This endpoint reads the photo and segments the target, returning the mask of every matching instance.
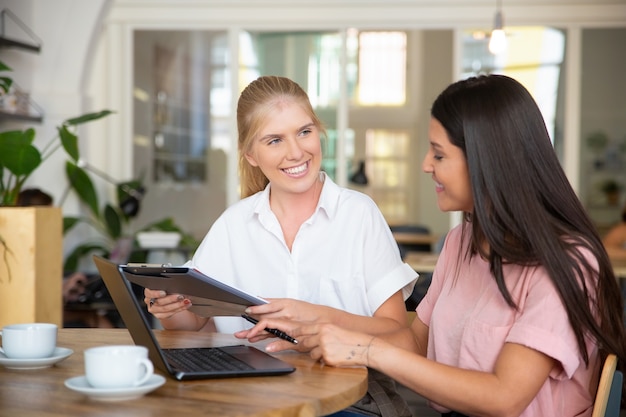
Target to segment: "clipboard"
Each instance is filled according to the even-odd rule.
[[[189,310],[202,317],[223,316],[241,316],[249,306],[267,304],[266,300],[249,294],[244,291],[228,285],[204,274],[195,268],[179,266],[138,264],[130,264],[121,266],[121,270],[129,281],[145,288],[156,290],[162,290],[169,294],[180,294],[191,300],[192,306]]]

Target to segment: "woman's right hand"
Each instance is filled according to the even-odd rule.
[[[168,294],[164,291],[160,290],[153,290],[146,288],[144,290],[144,301],[148,307],[148,311],[158,319],[161,320],[168,319],[178,313],[188,310],[192,305],[190,300],[179,294]]]

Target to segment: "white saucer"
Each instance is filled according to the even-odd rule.
[[[93,399],[104,401],[119,401],[139,398],[147,393],[156,389],[164,384],[166,380],[163,376],[155,374],[149,378],[147,382],[139,386],[122,388],[95,388],[89,385],[84,375],[67,379],[65,382],[65,386],[70,389],[84,394]]]
[[[18,358],[20,359],[13,358],[9,358],[2,352],[0,352],[0,364],[10,369],[14,369],[27,370],[47,368],[67,358],[73,353],[72,349],[60,347],[56,347],[51,356],[43,358],[30,359]]]

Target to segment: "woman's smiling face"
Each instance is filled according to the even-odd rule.
[[[422,168],[425,173],[430,173],[435,183],[438,207],[443,211],[457,211],[472,212],[474,205],[467,161],[462,149],[452,144],[445,129],[437,119],[431,118],[429,126],[429,136],[430,146],[422,164]]]
[[[309,115],[298,105],[292,101],[286,100],[281,100],[270,113],[258,136],[254,141],[250,150],[245,156],[248,162],[252,165],[260,168],[272,185],[272,193],[304,193],[312,189],[319,176],[322,157],[320,135],[319,130]]]

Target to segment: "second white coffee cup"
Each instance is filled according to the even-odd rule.
[[[123,388],[143,385],[153,374],[154,370],[152,362],[148,358],[148,351],[146,347],[133,345],[115,345],[113,346],[101,346],[87,349],[84,353],[85,371],[85,376],[89,385],[95,388]]]
[[[57,337],[57,325],[50,323],[25,323],[21,324],[13,324],[4,326],[0,332],[2,339],[2,350],[7,357],[13,359],[36,359],[50,357],[55,350]]]

